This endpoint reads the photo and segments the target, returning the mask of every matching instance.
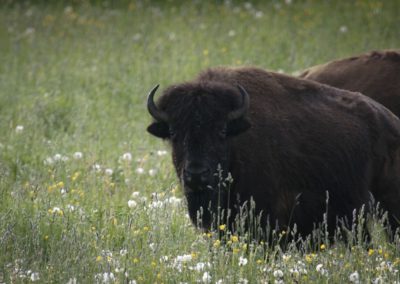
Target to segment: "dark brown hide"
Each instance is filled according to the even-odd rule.
[[[339,88],[352,91],[360,92],[372,98],[385,106],[395,114],[400,117],[400,51],[389,50],[387,51],[376,51],[353,57],[332,61],[325,64],[315,66],[308,69],[303,72],[299,77],[312,80]]]
[[[183,184],[184,192],[188,202],[189,214],[195,224],[200,206],[205,211],[210,207],[214,212],[219,205],[223,210],[229,207],[234,217],[238,210],[238,205],[251,199],[255,201],[257,214],[262,212],[262,227],[266,224],[268,217],[271,224],[279,223],[280,229],[296,223],[298,230],[303,236],[311,233],[314,226],[320,223],[326,210],[326,192],[329,192],[328,226],[330,233],[335,229],[338,216],[352,220],[353,211],[370,202],[370,191],[394,217],[400,218],[400,120],[384,107],[363,95],[330,87],[319,83],[249,67],[245,68],[216,68],[205,71],[192,81],[167,88],[157,102],[157,107],[169,117],[168,121],[154,122],[148,127],[149,132],[169,140],[172,146],[173,160],[178,176],[182,182],[182,173],[189,153],[196,148],[195,161],[211,160],[210,165],[220,164],[223,171],[231,173],[234,181],[229,190],[222,185],[222,189],[214,184],[212,188],[198,189]],[[225,122],[229,112],[239,107],[242,99],[237,87],[239,83],[250,95],[250,106],[248,112],[232,126],[229,122],[227,128],[241,129],[235,135],[224,137],[212,134]],[[211,220],[209,215],[200,226],[210,230]],[[165,134],[165,126],[173,129],[169,136]]]

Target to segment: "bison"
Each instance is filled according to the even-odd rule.
[[[390,222],[395,227],[400,216],[400,120],[380,104],[361,94],[338,89],[311,81],[266,71],[255,67],[227,68],[220,67],[204,71],[194,80],[168,87],[155,103],[154,98],[158,85],[148,95],[147,108],[154,120],[146,130],[153,135],[167,140],[172,147],[172,160],[185,195],[191,220],[202,229],[209,230],[221,223],[228,224],[231,230],[246,204],[252,203],[261,229],[273,225],[283,230],[295,224],[301,236],[307,236],[323,219],[323,215],[327,212],[326,221],[330,234],[336,229],[338,218],[351,220],[354,210],[370,202],[372,194],[390,214]],[[328,192],[329,196],[328,206],[326,201]]]
[[[400,117],[400,51],[388,50],[386,51],[375,51],[363,54],[357,56],[334,61],[312,67],[304,71],[299,77],[309,79],[335,87],[352,91],[360,92],[385,106],[395,114]]]

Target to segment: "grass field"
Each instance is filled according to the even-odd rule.
[[[277,247],[266,248],[261,244],[249,244],[234,234],[227,237],[226,244],[221,244],[216,233],[204,234],[194,229],[187,216],[185,205],[171,162],[168,146],[147,134],[145,129],[150,120],[145,104],[147,92],[158,82],[162,87],[188,79],[207,67],[222,65],[255,65],[289,74],[318,63],[375,49],[400,48],[400,1],[322,1],[310,0],[242,2],[238,1],[31,1],[3,0],[0,6],[0,283],[201,283],[400,283],[400,241],[386,242],[380,239],[368,247],[356,239],[348,245],[322,242],[318,250],[292,247],[284,253]]]

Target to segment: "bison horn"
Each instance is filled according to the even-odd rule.
[[[147,102],[147,107],[149,112],[156,121],[164,121],[164,122],[168,121],[168,117],[166,113],[157,109],[157,107],[154,102],[154,95],[156,92],[159,86],[160,85],[157,85],[149,92]]]
[[[233,111],[228,114],[228,120],[233,120],[237,119],[241,117],[245,114],[249,107],[249,95],[246,91],[241,85],[237,85],[238,88],[242,97],[242,102],[243,100],[242,106],[241,106],[237,109]]]

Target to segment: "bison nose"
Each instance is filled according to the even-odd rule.
[[[207,167],[201,166],[189,166],[184,169],[183,178],[184,176],[184,182],[190,186],[191,185],[198,185],[196,186],[206,185],[209,183],[210,175],[210,171]]]

